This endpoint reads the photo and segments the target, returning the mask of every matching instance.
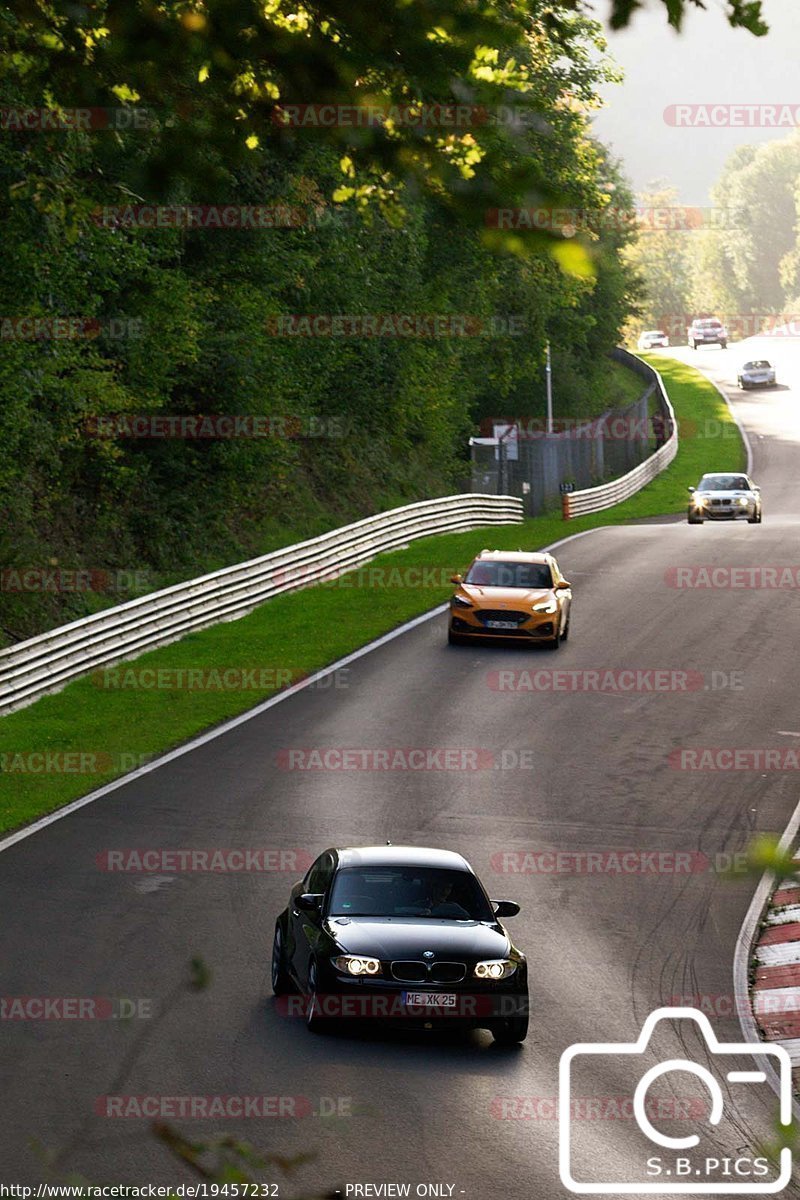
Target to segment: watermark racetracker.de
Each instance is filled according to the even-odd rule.
[[[287,771],[376,772],[468,772],[502,770],[534,770],[539,758],[533,748],[504,747],[499,753],[487,747],[429,746],[396,746],[374,747],[340,746],[312,746],[308,747],[283,747],[276,752],[274,761],[278,769]]]

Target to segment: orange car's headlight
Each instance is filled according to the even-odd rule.
[[[537,604],[533,606],[533,612],[540,613],[555,614],[558,610],[558,605],[555,596],[547,601]]]
[[[458,595],[454,595],[451,600],[451,606],[459,608],[473,608],[472,602],[465,598]]]

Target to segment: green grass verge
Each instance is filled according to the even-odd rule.
[[[188,636],[179,642],[138,657],[134,667],[118,667],[81,680],[0,721],[0,831],[9,831],[53,810],[200,732],[257,704],[290,680],[318,669],[445,600],[452,590],[446,581],[451,573],[464,567],[481,546],[535,549],[583,529],[684,511],[687,486],[707,470],[743,469],[746,453],[727,407],[711,384],[688,365],[660,357],[656,363],[663,376],[683,434],[676,461],[642,492],[616,508],[565,523],[559,514],[548,514],[517,525],[425,538],[406,549],[377,557],[371,564],[335,582],[276,597],[246,617]],[[152,686],[144,671],[273,671],[266,679],[250,677],[247,688],[198,690]],[[334,678],[331,686],[347,684],[346,678]],[[140,686],[114,686],[114,680]]]

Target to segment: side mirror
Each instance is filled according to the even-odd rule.
[[[571,582],[564,580],[560,580],[555,586],[555,590],[565,590],[571,588]]]
[[[520,911],[520,906],[515,902],[507,900],[492,900],[491,903],[493,906],[496,917],[511,917],[517,915]]]
[[[695,487],[691,486],[690,485],[687,489],[690,494],[695,492]]]
[[[455,584],[460,584],[463,582],[463,578],[461,574],[454,574],[451,578],[451,582]]]
[[[304,893],[297,897],[295,902],[298,909],[307,912],[314,912],[318,913],[321,909],[324,898],[324,894]]]
[[[753,485],[752,490],[755,492],[759,492],[760,494],[760,487],[756,485]]]

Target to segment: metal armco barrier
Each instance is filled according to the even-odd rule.
[[[242,616],[275,595],[292,591],[360,566],[378,554],[407,545],[413,540],[439,533],[464,531],[491,525],[523,522],[523,502],[516,497],[462,494],[417,503],[391,510],[269,554],[150,594],[81,619],[0,651],[0,715],[9,713],[95,669],[121,661],[176,640],[186,633]]]
[[[650,482],[674,460],[678,450],[678,430],[674,411],[659,373],[642,360],[624,350],[616,350],[613,356],[654,383],[665,426],[670,432],[666,442],[656,451],[636,467],[621,477],[599,486],[570,493],[562,496],[562,514],[565,520],[593,512],[601,511],[629,498]]]

